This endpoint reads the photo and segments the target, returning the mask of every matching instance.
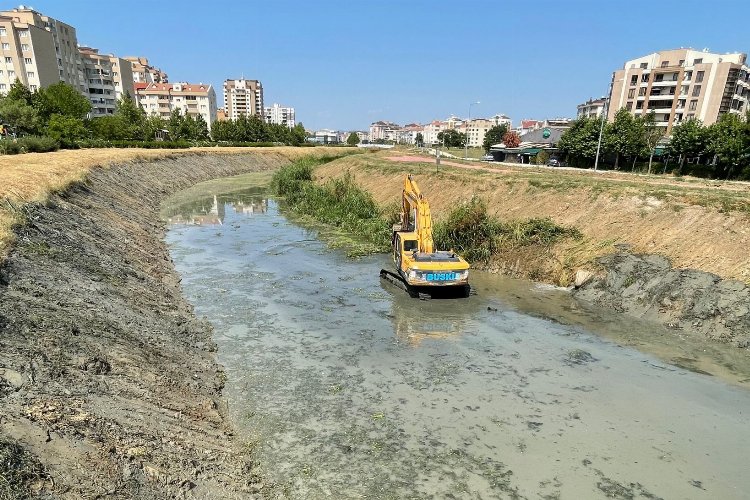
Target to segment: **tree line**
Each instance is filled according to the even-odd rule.
[[[671,162],[671,171],[679,175],[687,174],[705,177],[729,179],[738,178],[750,179],[750,115],[723,114],[715,124],[706,126],[698,119],[689,119],[674,126],[668,141],[665,135],[666,128],[658,124],[654,112],[641,116],[635,116],[625,109],[619,109],[612,123],[603,123],[603,118],[578,118],[560,139],[556,147],[566,156],[569,166],[589,167],[594,163],[601,133],[600,161],[605,160],[616,170],[635,170],[638,160],[644,161],[644,169],[650,174],[653,170],[653,161],[657,153],[661,163],[662,171],[666,172]]]
[[[211,133],[205,119],[200,115],[185,115],[178,109],[173,110],[168,117],[147,114],[127,92],[118,100],[113,114],[91,118],[92,103],[75,88],[63,81],[32,92],[17,79],[11,86],[7,94],[0,97],[0,119],[3,135],[7,137],[36,137],[49,140],[64,148],[77,147],[83,144],[96,145],[97,141],[153,141],[157,138],[183,142],[216,141],[236,143],[256,142],[274,142],[295,145],[302,144],[306,139],[304,127],[300,123],[291,129],[286,126],[266,123],[257,116],[243,117],[234,121],[214,121]]]

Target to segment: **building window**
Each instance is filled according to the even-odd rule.
[[[12,64],[12,58],[10,57],[5,57],[5,63],[8,64]]]
[[[698,100],[691,100],[688,108],[690,111],[694,111],[698,108],[697,107]]]
[[[640,66],[641,69],[646,69],[648,68],[648,64],[646,63],[641,63]]]
[[[695,85],[693,88],[692,96],[695,97],[699,96],[701,91],[701,86],[699,85]]]
[[[19,37],[25,38],[23,37],[28,37],[29,33],[28,30],[19,30]]]
[[[679,64],[677,65],[682,66],[683,66],[685,61],[686,60],[679,60]]]
[[[661,67],[668,67],[669,65],[669,61],[662,61],[661,63]]]
[[[700,64],[704,61],[703,60],[702,58],[697,58],[699,59],[695,59],[693,62],[694,65]]]
[[[6,28],[0,28],[0,36],[6,36],[7,34]]]
[[[628,101],[626,106],[628,111],[632,111],[633,107],[633,103],[632,101]]]
[[[8,77],[11,78],[15,77],[15,71],[13,70],[8,70]]]
[[[33,85],[33,84],[29,86],[31,91],[34,92],[37,90],[37,85]]]
[[[645,96],[646,94],[646,89],[645,87],[641,87],[639,90],[639,96]]]
[[[0,90],[5,90],[7,86],[5,86],[7,85],[3,83],[1,84],[0,85]]]
[[[636,104],[636,109],[642,109],[643,107],[643,101],[638,101]]]
[[[2,43],[2,49],[5,50],[10,50],[10,44],[8,43]]]
[[[30,72],[27,72],[27,78],[34,78],[36,73],[28,71]]]
[[[633,98],[635,94],[635,89],[630,89],[628,92],[628,98]]]
[[[704,77],[704,71],[697,71],[696,73],[696,77],[695,82],[698,83],[702,82]]]
[[[24,60],[25,64],[29,65],[33,63],[32,59],[30,58],[25,58]]]
[[[24,51],[28,51],[29,49],[29,45],[27,44],[21,44],[21,50]]]
[[[649,78],[649,74],[645,73],[643,75],[642,73],[641,80],[643,82],[648,82]]]

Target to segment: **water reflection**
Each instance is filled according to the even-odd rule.
[[[162,207],[163,218],[171,225],[223,225],[226,217],[227,208],[231,209],[234,213],[249,216],[266,213],[268,209],[268,199],[264,189],[254,188],[247,189],[225,193],[204,194],[185,198],[176,197],[172,199]]]

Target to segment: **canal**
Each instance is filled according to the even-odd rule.
[[[378,280],[379,268],[392,266],[385,255],[350,260],[343,251],[329,249],[313,232],[290,221],[251,175],[199,185],[163,204],[164,217],[171,223],[167,239],[186,294],[198,316],[205,316],[214,327],[219,360],[228,374],[225,390],[233,425],[256,457],[273,495],[284,498],[742,498],[750,489],[747,461],[750,446],[750,367],[745,353],[577,304],[566,291],[479,272],[471,275],[476,294],[467,299],[419,301]]]

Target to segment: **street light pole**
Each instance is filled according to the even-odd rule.
[[[465,153],[465,159],[468,159],[468,145],[469,137],[468,128],[470,124],[471,118],[471,108],[473,105],[477,105],[481,102],[477,101],[469,104],[468,115],[468,119],[466,127]]]

